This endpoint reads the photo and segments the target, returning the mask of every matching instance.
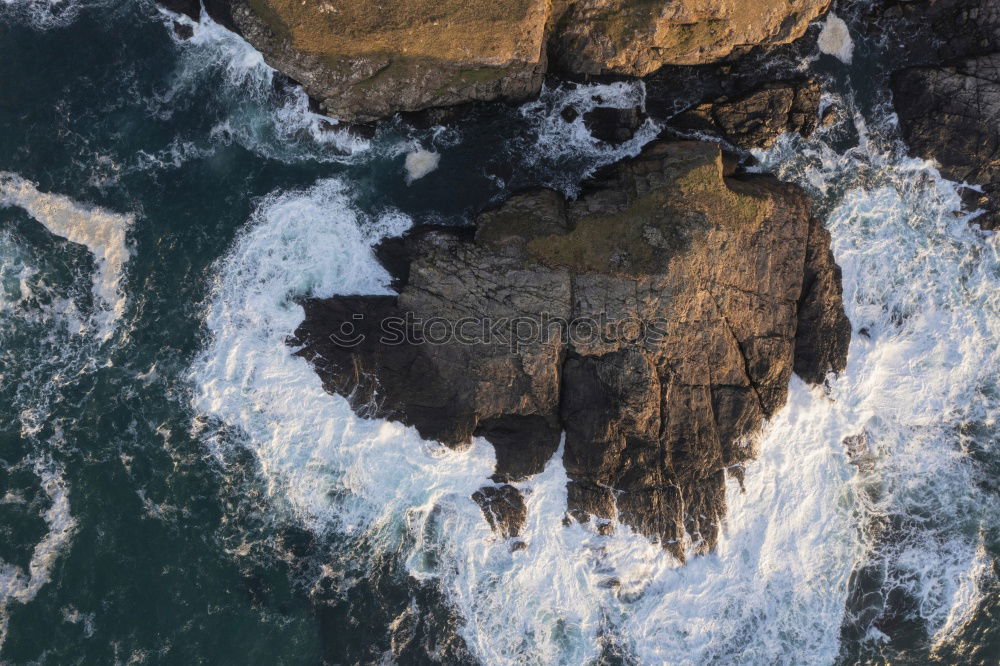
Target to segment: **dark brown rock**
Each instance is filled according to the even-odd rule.
[[[719,137],[734,146],[745,150],[770,147],[779,136],[786,132],[797,132],[807,137],[816,129],[821,91],[817,81],[809,79],[803,79],[766,84],[736,97],[723,96],[703,103],[676,116],[670,120],[670,126],[683,131],[695,131]]]
[[[584,114],[584,123],[591,135],[599,140],[613,144],[620,144],[632,139],[638,129],[642,126],[646,119],[646,114],[639,108],[631,108],[597,107]]]
[[[644,76],[666,65],[691,65],[715,62],[741,55],[756,45],[784,45],[801,37],[815,18],[826,12],[831,0],[716,0],[674,0],[666,5],[632,0],[511,0],[501,3],[484,0],[389,0],[374,4],[366,0],[341,0],[336,3],[293,0],[205,0],[205,9],[214,20],[241,34],[274,68],[299,81],[324,111],[346,122],[368,122],[398,113],[481,101],[525,99],[538,94],[552,57],[555,72],[579,76],[602,75]],[[198,5],[187,0],[163,0],[196,17]]]
[[[794,371],[808,382],[818,384],[823,382],[828,367],[840,373],[845,367],[851,332],[849,321],[844,317],[842,306],[841,270],[835,261],[830,246],[831,240],[829,231],[814,217],[811,222],[803,287],[799,302],[798,316],[799,320],[795,344],[795,358]]]
[[[982,208],[988,212],[976,219],[984,228],[996,228],[1000,220],[1000,70],[1000,52],[993,54],[958,60],[942,66],[909,68],[896,73],[891,81],[901,128],[911,149],[920,156],[937,160],[945,178],[982,186],[983,192],[969,201],[971,209]]]
[[[240,0],[202,0],[206,13],[217,23],[234,32],[239,32],[237,24],[234,18],[234,6]]]
[[[648,146],[639,157],[604,170],[575,202],[547,189],[519,194],[478,219],[475,235],[446,228],[419,229],[379,251],[396,278],[399,297],[341,297],[304,303],[306,317],[292,342],[316,368],[328,390],[346,396],[360,414],[397,420],[416,427],[423,437],[462,447],[475,435],[485,436],[497,449],[496,481],[514,481],[541,472],[565,432],[564,462],[569,478],[568,511],[580,521],[590,516],[629,524],[681,557],[689,544],[702,551],[714,546],[724,512],[726,472],[753,457],[750,440],[762,421],[784,404],[792,369],[814,382],[843,367],[850,330],[843,312],[838,272],[829,252],[829,238],[811,215],[808,198],[799,189],[764,176],[728,178],[718,145],[698,142],[658,143]]]
[[[174,12],[186,15],[196,21],[200,19],[201,4],[201,0],[157,0],[158,3],[167,9]]]
[[[878,30],[890,29],[900,50],[893,59],[900,69],[892,75],[890,85],[904,138],[915,154],[938,162],[945,177],[981,188],[982,192],[969,189],[963,190],[963,203],[967,211],[984,210],[974,221],[985,228],[997,228],[1000,224],[1000,144],[997,134],[998,106],[1000,102],[1000,2],[996,0],[917,0],[912,2],[897,2],[874,8],[873,20]]]
[[[173,29],[176,36],[182,40],[187,40],[192,38],[194,34],[194,28],[189,24],[182,23],[178,21],[173,21]]]
[[[472,499],[480,506],[487,521],[492,529],[504,538],[510,538],[518,536],[526,520],[527,510],[523,497],[517,489],[508,484],[496,486],[485,486],[473,494]]]
[[[988,54],[1000,51],[1000,4],[995,0],[890,0],[883,3],[872,3],[872,29],[880,35],[891,29],[901,48],[899,56],[906,64],[936,64],[957,58]]]

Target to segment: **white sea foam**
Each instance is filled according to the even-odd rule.
[[[661,125],[648,118],[631,139],[619,145],[600,141],[591,134],[584,123],[584,114],[598,107],[608,107],[622,109],[645,108],[645,84],[638,80],[605,84],[568,85],[557,87],[544,86],[538,99],[522,106],[519,111],[534,136],[534,145],[524,147],[528,164],[560,165],[551,172],[558,174],[552,185],[570,194],[578,190],[579,182],[601,167],[639,153],[643,147],[659,133]],[[572,109],[576,115],[568,122],[563,114],[568,109]],[[569,168],[578,163],[580,168]]]
[[[402,232],[410,220],[395,213],[370,220],[353,209],[348,193],[338,180],[325,180],[306,191],[277,194],[266,199],[221,266],[206,320],[213,339],[194,365],[192,376],[200,391],[195,402],[200,411],[242,431],[258,455],[274,496],[289,501],[293,510],[314,527],[323,531],[335,524],[347,532],[364,532],[371,524],[401,516],[410,507],[409,484],[420,483],[422,492],[434,492],[436,483],[425,480],[432,475],[413,473],[413,467],[450,469],[452,478],[462,480],[462,492],[472,491],[467,473],[471,468],[455,462],[473,454],[458,454],[421,442],[411,431],[394,425],[356,418],[345,401],[328,395],[305,361],[291,356],[285,340],[303,318],[302,308],[292,301],[297,296],[384,292],[388,277],[373,259],[370,245],[383,235]],[[348,489],[351,498],[342,506],[331,506],[330,494]],[[492,452],[477,464],[484,479],[492,466]],[[391,459],[392,464],[370,464]]]
[[[42,489],[49,499],[49,507],[41,515],[47,525],[47,533],[34,547],[27,570],[4,562],[0,559],[0,649],[5,641],[9,618],[7,610],[11,602],[26,604],[33,600],[43,586],[50,581],[50,574],[57,558],[67,548],[76,525],[70,511],[68,488],[60,470],[52,463],[35,462],[34,469],[40,480]]]
[[[266,64],[262,55],[239,36],[216,23],[203,10],[200,23],[162,9],[165,18],[190,25],[194,35],[188,39],[175,38],[179,54],[177,67],[167,88],[150,101],[150,112],[168,118],[178,107],[199,96],[209,86],[216,88],[215,97],[226,109],[226,117],[213,129],[212,136],[216,141],[237,143],[263,156],[288,162],[311,160],[337,162],[350,161],[350,155],[368,150],[372,144],[340,126],[336,120],[311,111],[307,94],[298,86],[289,86],[278,105],[274,104],[275,70]]]
[[[208,158],[214,153],[214,149],[200,146],[192,141],[185,141],[175,137],[167,147],[153,153],[140,150],[136,152],[131,168],[137,171],[177,169],[189,161]]]
[[[762,460],[747,480],[748,492],[731,497],[734,519],[718,553],[680,568],[670,557],[626,529],[608,539],[578,527],[562,528],[566,474],[558,457],[540,477],[526,484],[530,518],[524,534],[530,548],[516,554],[492,535],[470,495],[487,480],[495,460],[490,446],[478,440],[470,451],[456,452],[420,440],[411,429],[356,417],[343,399],[328,395],[305,361],[291,356],[284,341],[303,316],[291,299],[301,294],[382,293],[387,278],[373,261],[368,244],[384,231],[364,233],[365,221],[338,182],[325,181],[308,191],[272,196],[265,201],[221,268],[207,319],[213,338],[193,368],[199,410],[239,429],[258,457],[274,497],[314,529],[358,536],[388,553],[412,541],[404,557],[412,576],[437,581],[467,622],[462,632],[472,650],[486,662],[576,663],[599,654],[601,632],[614,634],[650,661],[671,654],[694,660],[723,654],[737,638],[747,645],[745,655],[781,654],[781,649],[825,657],[833,655],[852,557],[852,522],[841,504],[848,470],[838,441],[848,430],[830,412],[829,403],[796,384],[792,399],[802,410],[779,418],[763,448]],[[816,578],[833,584],[817,590]],[[622,584],[618,589],[607,586],[613,577]]]
[[[0,342],[4,342],[8,334],[27,321],[37,324],[48,340],[53,340],[64,332],[74,337],[84,335],[88,329],[87,316],[79,310],[75,300],[61,289],[48,282],[45,267],[36,266],[37,257],[33,257],[22,239],[9,230],[1,230],[0,235]],[[0,371],[0,384],[4,379],[4,373]]]
[[[980,604],[990,592],[991,587],[995,590],[998,582],[995,578],[992,567],[992,558],[988,555],[983,539],[981,539],[973,560],[960,574],[958,584],[953,593],[947,615],[932,639],[935,647],[946,645],[965,627],[976,620],[975,614],[979,609]]]
[[[120,214],[78,202],[68,197],[39,191],[33,183],[13,173],[0,172],[0,206],[6,207],[15,206],[21,208],[55,235],[87,248],[95,258],[97,269],[93,279],[93,292],[104,308],[100,323],[103,338],[111,334],[113,323],[123,315],[127,300],[122,285],[125,265],[130,255],[126,234],[134,222],[134,215]]]
[[[853,58],[854,44],[848,27],[845,21],[831,11],[827,16],[822,30],[819,36],[818,43],[819,48],[822,53],[834,56],[846,64],[850,64]]]
[[[440,161],[440,155],[439,153],[419,148],[407,154],[405,160],[404,166],[406,171],[406,183],[411,185],[414,181],[424,177],[438,168]]]
[[[856,508],[863,525],[902,524],[890,531],[874,529],[863,535],[868,561],[882,564],[887,575],[879,591],[884,599],[892,592],[903,592],[913,600],[930,634],[940,631],[977,601],[967,581],[980,560],[979,531],[997,528],[997,497],[982,488],[976,478],[982,473],[969,451],[977,450],[987,457],[995,456],[1000,399],[996,388],[1000,367],[1000,245],[996,236],[986,236],[969,226],[969,220],[955,215],[961,205],[953,184],[944,181],[929,163],[903,157],[895,145],[879,149],[858,118],[863,146],[845,155],[834,154],[819,139],[809,142],[787,138],[768,156],[763,156],[763,166],[812,190],[824,207],[832,207],[828,220],[838,261],[844,269],[845,302],[856,330],[864,329],[871,337],[855,334],[848,375],[834,387],[838,408],[850,416],[856,430],[867,433],[874,456],[872,469],[864,474],[865,492],[858,494]]]

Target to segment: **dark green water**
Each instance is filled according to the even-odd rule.
[[[458,128],[417,130],[390,121],[370,141],[322,128],[298,93],[282,90],[248,47],[214,27],[183,44],[151,3],[0,0],[0,169],[33,184],[30,201],[0,192],[0,663],[299,664],[380,662],[584,663],[593,660],[686,663],[823,663],[891,660],[996,663],[997,645],[997,353],[999,264],[995,239],[982,238],[951,216],[955,193],[921,165],[888,150],[849,149],[859,132],[785,144],[766,159],[814,192],[834,236],[855,329],[868,328],[874,341],[854,344],[851,366],[829,401],[793,384],[791,407],[771,430],[720,553],[681,570],[628,534],[603,541],[559,521],[563,478],[556,464],[534,483],[532,548],[516,556],[491,539],[468,495],[489,473],[491,453],[445,454],[403,430],[356,419],[287,357],[280,340],[294,329],[294,296],[372,290],[383,284],[366,250],[383,227],[399,231],[402,219],[458,223],[514,188],[544,183],[572,191],[587,171],[631,152],[656,132],[652,126],[622,150],[600,145],[558,120],[559,105],[576,93],[549,94],[526,108],[483,107]],[[132,217],[121,284],[124,312],[103,329],[107,307],[91,286],[101,268],[93,251],[47,230],[30,203],[52,205],[48,195]],[[860,428],[870,431],[878,463],[864,475],[852,467],[839,442]],[[441,168],[409,186],[404,182],[403,155],[418,144],[441,152]],[[618,597],[599,581],[611,572],[634,584],[635,598]],[[906,391],[925,408],[895,408]],[[808,462],[784,466],[780,448]],[[826,58],[815,65],[836,72],[839,64]]]

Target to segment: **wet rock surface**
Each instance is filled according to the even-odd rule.
[[[598,107],[584,114],[584,123],[591,135],[600,140],[614,144],[620,144],[632,139],[637,131],[646,120],[646,115],[642,109],[633,107],[624,109],[609,107]]]
[[[820,125],[821,86],[819,80],[800,76],[789,63],[784,68],[780,60],[769,60],[771,67],[768,71],[752,71],[762,54],[744,62],[710,67],[674,67],[646,78],[646,108],[597,107],[584,115],[584,122],[592,136],[608,143],[621,143],[630,139],[650,116],[662,123],[667,134],[674,137],[718,140],[724,142],[725,147],[744,156],[752,149],[768,149],[783,134],[791,132],[807,137]],[[562,116],[571,123],[579,113],[569,106]]]
[[[801,62],[815,53],[818,25],[808,36],[791,44],[764,49],[759,47],[735,61],[697,66],[667,66],[644,78],[646,90],[646,111],[652,118],[663,120],[669,133],[683,137],[705,137],[723,141],[729,149],[742,153],[752,149],[770,147],[784,132],[796,132],[808,137],[818,126],[821,103],[821,81],[813,76],[804,76],[801,71]]]
[[[1000,53],[953,61],[945,66],[909,68],[893,76],[893,87],[900,123],[909,146],[919,155],[937,160],[945,178],[982,186],[982,191],[967,190],[970,196],[966,203],[973,210],[981,208],[988,212],[976,219],[984,228],[996,228],[1000,222],[1000,136],[997,129],[1000,125]]]
[[[306,318],[290,342],[315,367],[328,391],[345,396],[360,414],[399,421],[416,428],[422,436],[459,448],[478,435],[492,442],[498,458],[493,480],[502,485],[540,473],[565,434],[564,461],[569,478],[568,510],[577,520],[620,521],[641,531],[681,558],[690,544],[699,553],[714,546],[725,509],[725,478],[753,456],[752,438],[764,418],[783,406],[792,369],[811,382],[821,382],[829,370],[843,369],[851,331],[841,304],[840,274],[829,251],[829,236],[811,216],[809,201],[800,189],[763,176],[734,176],[726,167],[718,144],[683,141],[653,143],[637,158],[603,170],[574,202],[549,189],[520,193],[477,219],[475,228],[420,227],[379,247],[378,256],[394,276],[398,296],[345,296],[304,302]],[[498,533],[512,537],[523,518],[513,485],[481,490],[475,498]]]

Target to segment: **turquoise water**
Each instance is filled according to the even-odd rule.
[[[682,567],[626,529],[609,538],[562,526],[565,474],[558,461],[529,483],[528,549],[515,553],[493,538],[470,497],[492,471],[492,452],[481,442],[467,452],[448,452],[398,426],[357,419],[283,343],[301,318],[296,296],[384,292],[387,278],[371,257],[371,244],[416,222],[455,223],[519,187],[544,183],[572,193],[588,171],[636,151],[658,131],[652,123],[622,149],[601,145],[558,116],[565,103],[591,104],[594,93],[628,106],[642,87],[622,84],[546,91],[540,101],[520,107],[484,106],[457,127],[416,129],[388,121],[368,140],[313,116],[301,94],[280,84],[252,49],[215,26],[201,26],[189,42],[177,40],[168,18],[147,2],[0,0],[0,597],[0,663],[403,663],[821,663],[899,660],[995,663],[998,652],[997,533],[1000,293],[998,244],[953,215],[958,196],[930,165],[905,157],[875,93],[853,94],[875,55],[860,45],[853,70],[825,57],[810,66],[831,74],[828,96],[858,114],[810,141],[786,140],[760,160],[812,192],[833,236],[855,334],[848,371],[823,394],[793,382],[790,405],[768,426],[744,493],[732,488],[730,521],[718,552]],[[403,158],[418,146],[441,152],[439,169],[407,186]],[[852,462],[841,440],[866,431],[870,450]]]

